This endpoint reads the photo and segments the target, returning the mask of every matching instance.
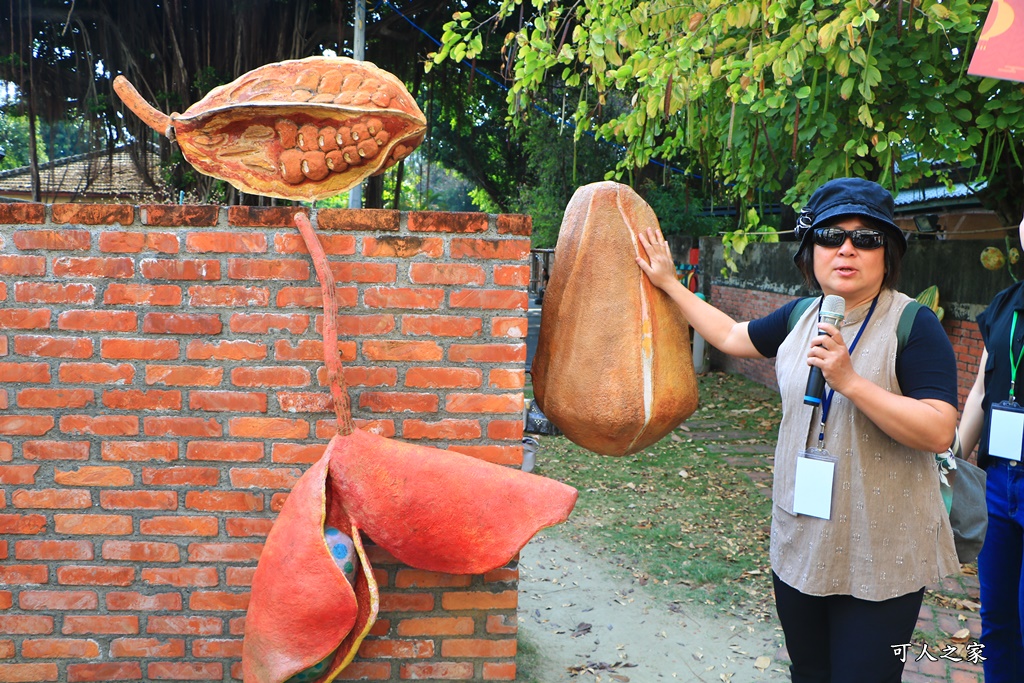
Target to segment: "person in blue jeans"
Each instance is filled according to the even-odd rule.
[[[1016,405],[1024,402],[1024,369],[1019,367],[1024,356],[1024,282],[1017,282],[997,295],[976,320],[984,343],[976,379],[966,401],[960,425],[961,442],[966,455],[978,445],[978,465],[987,471],[988,530],[978,561],[985,682],[990,683],[1018,683],[1024,680],[1024,641],[1022,637],[1024,613],[1024,590],[1022,570],[1024,555],[1024,467],[1020,459],[1024,425],[1024,409]],[[1018,231],[1024,239],[1023,220]]]

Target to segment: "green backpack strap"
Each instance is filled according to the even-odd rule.
[[[897,329],[897,357],[905,346],[910,334],[918,312],[925,305],[915,300],[910,301],[901,314]]]
[[[791,332],[800,318],[804,313],[814,302],[818,300],[818,297],[805,297],[799,299],[790,314],[787,324],[787,332]]]

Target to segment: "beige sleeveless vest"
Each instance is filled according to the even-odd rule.
[[[886,435],[839,393],[834,393],[825,431],[825,448],[837,458],[830,521],[792,513],[797,452],[817,444],[821,410],[802,403],[809,369],[806,359],[811,338],[817,334],[818,305],[811,305],[778,349],[776,368],[782,399],[783,413],[774,465],[773,515],[770,549],[771,567],[785,583],[805,593],[818,596],[840,594],[878,601],[910,593],[959,571],[951,529],[941,497],[934,454],[907,448]],[[870,320],[852,355],[853,368],[859,375],[896,394],[901,393],[896,377],[897,329],[900,315],[911,299],[897,291],[883,290]],[[841,330],[846,345],[852,344],[870,308],[870,303],[848,312]]]

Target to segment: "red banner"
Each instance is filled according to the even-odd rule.
[[[968,71],[972,75],[1024,82],[1024,0],[994,0],[985,21],[979,41],[971,60]]]

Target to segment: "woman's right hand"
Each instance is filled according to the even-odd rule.
[[[638,232],[639,240],[648,259],[646,260],[639,256],[636,259],[637,264],[644,272],[653,284],[664,291],[673,283],[678,284],[675,266],[668,243],[657,228],[648,228]]]

